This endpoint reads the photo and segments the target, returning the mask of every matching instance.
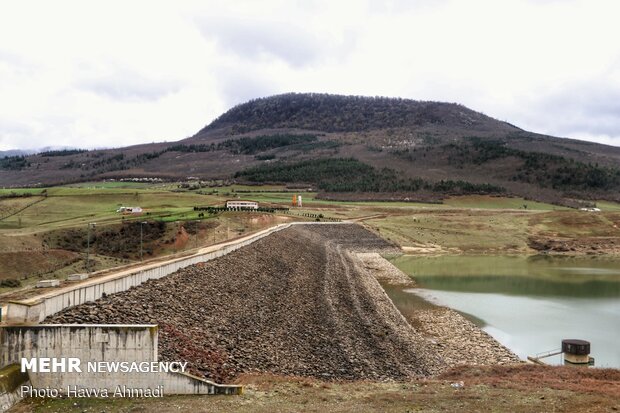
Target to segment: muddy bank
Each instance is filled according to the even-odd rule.
[[[586,237],[576,238],[544,237],[536,237],[532,236],[528,238],[528,246],[532,249],[541,254],[570,255],[620,255],[620,237]]]

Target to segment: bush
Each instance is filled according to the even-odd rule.
[[[10,288],[19,287],[21,286],[21,281],[17,279],[5,279],[0,281],[0,287],[6,287]]]

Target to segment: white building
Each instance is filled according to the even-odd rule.
[[[245,200],[227,200],[225,206],[226,204],[226,208],[247,209],[258,209],[258,202]]]
[[[135,214],[142,213],[143,211],[141,207],[125,207],[122,206],[115,212],[119,213],[130,214]]]

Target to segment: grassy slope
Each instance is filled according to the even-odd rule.
[[[19,218],[23,228],[28,228],[35,231],[47,230],[55,228],[85,225],[89,222],[112,222],[120,220],[120,216],[116,211],[119,206],[140,206],[157,215],[174,214],[191,210],[194,205],[215,203],[216,199],[212,197],[187,193],[175,193],[165,190],[153,189],[142,189],[130,190],[125,188],[111,189],[62,187],[50,189],[48,197],[43,201],[25,210],[19,214],[0,222],[0,229],[19,229]],[[127,219],[133,218],[129,215]]]
[[[59,252],[54,254],[41,252],[43,235],[51,231],[62,231],[71,228],[85,229],[88,222],[97,222],[97,229],[122,222],[122,216],[114,211],[121,205],[139,205],[151,212],[151,215],[133,216],[126,216],[125,220],[140,220],[156,218],[171,221],[198,218],[198,213],[193,211],[193,206],[220,203],[219,198],[191,193],[182,193],[170,192],[176,186],[169,185],[165,186],[130,183],[90,183],[73,186],[48,188],[48,198],[39,197],[42,201],[0,222],[0,278],[32,278],[22,281],[24,285],[32,284],[41,276],[48,278],[64,277],[70,273],[83,272],[83,260],[74,263],[77,254]],[[204,230],[199,235],[199,240],[204,243],[218,241],[238,234],[237,229],[252,226],[237,219],[222,217],[224,228],[207,234]],[[103,256],[97,258],[94,264],[94,270],[120,265],[123,261],[116,258]],[[157,250],[161,254],[169,254],[194,245],[186,239],[182,239],[176,244]],[[12,208],[16,205],[30,204],[35,196],[27,198],[5,199],[0,201],[0,207]],[[83,254],[79,254],[78,258],[83,258]],[[0,292],[7,292],[4,287]]]
[[[491,209],[516,209],[539,210],[566,210],[567,208],[539,202],[527,200],[519,197],[509,198],[503,197],[483,196],[485,195],[477,196],[471,196],[453,197],[446,200],[445,204],[455,207],[462,208]]]
[[[531,213],[521,212],[509,212],[478,210],[447,210],[434,212],[422,211],[413,215],[392,216],[385,218],[367,220],[368,224],[380,230],[382,235],[402,246],[415,247],[431,246],[442,249],[437,252],[470,253],[522,253],[527,252],[527,219]]]

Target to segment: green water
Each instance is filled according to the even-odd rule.
[[[450,307],[467,315],[486,331],[523,358],[548,350],[559,348],[563,338],[578,338],[590,341],[597,366],[620,368],[620,259],[605,259],[592,257],[504,256],[452,256],[422,257],[405,255],[392,260],[393,263],[416,280],[420,288],[408,290],[390,288],[388,292],[401,311],[413,311],[426,300]],[[547,360],[552,363],[561,363],[561,358]]]

